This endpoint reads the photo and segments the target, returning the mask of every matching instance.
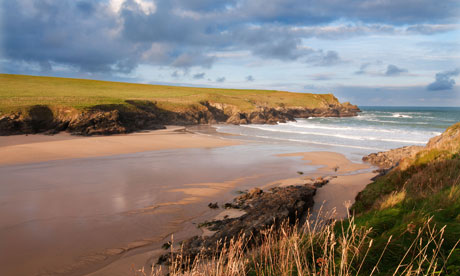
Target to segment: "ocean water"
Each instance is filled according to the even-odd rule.
[[[387,150],[404,146],[415,145],[425,145],[429,139],[440,134],[449,126],[460,121],[460,108],[454,107],[359,107],[362,111],[358,116],[345,118],[319,118],[299,119],[295,122],[281,123],[277,125],[260,125],[256,124],[236,126],[228,125],[219,125],[216,131],[240,135],[240,139],[255,140],[270,144],[285,144],[296,145],[306,151],[321,150],[329,150],[343,153],[349,157],[356,160],[369,153]]]

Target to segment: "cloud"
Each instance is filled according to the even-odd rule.
[[[336,20],[339,18],[364,22],[373,22],[388,23],[397,25],[432,22],[456,22],[459,11],[459,5],[458,1],[452,0],[445,0],[441,6],[437,0],[416,0],[394,1],[369,0],[364,2],[360,1],[338,0],[309,1],[299,0],[249,0],[241,2],[241,7],[238,11],[245,15],[259,20],[295,23],[318,24],[322,24]]]
[[[325,49],[312,49],[304,45],[306,38],[340,39],[377,33],[394,34],[422,33],[427,35],[455,29],[460,4],[455,0],[444,0],[441,6],[437,0],[382,1],[378,0],[360,1],[338,0],[309,1],[299,0],[107,0],[101,1],[79,0],[18,0],[14,1],[1,1],[1,13],[2,28],[0,35],[2,58],[11,61],[11,65],[25,61],[50,71],[58,65],[64,65],[78,72],[117,74],[127,74],[142,64],[173,67],[181,69],[195,67],[210,68],[218,59],[210,53],[218,51],[246,51],[254,56],[279,60],[287,62],[301,60],[317,66],[331,66],[342,62],[338,52]]]
[[[327,51],[325,54],[321,52],[320,58],[318,62],[315,64],[318,66],[330,66],[338,64],[342,62],[337,52],[335,51]]]
[[[342,101],[349,101],[358,105],[368,106],[372,105],[379,106],[460,106],[460,91],[459,87],[453,87],[453,89],[445,93],[443,92],[434,93],[431,91],[425,90],[423,86],[395,86],[391,87],[385,86],[378,87],[374,86],[344,86],[334,87],[332,90],[335,96],[339,98]]]
[[[356,76],[357,75],[361,75],[366,73],[366,69],[373,63],[366,62],[368,63],[365,63],[361,64],[360,69],[357,71],[355,71]]]
[[[216,82],[222,83],[225,82],[226,78],[224,77],[220,77],[216,79]]]
[[[432,25],[428,24],[416,24],[418,25],[414,25],[407,27],[406,31],[409,33],[421,34],[428,35],[439,33],[446,32],[454,30],[458,28],[458,26],[454,24],[448,24],[444,25],[436,24]]]
[[[375,60],[377,61],[365,62],[360,65],[360,69],[354,72],[355,75],[366,75],[364,74],[373,75],[381,75],[381,73],[379,72],[374,72],[378,69],[376,68],[380,68],[380,70],[383,63],[383,62],[379,60]]]
[[[407,73],[408,71],[407,69],[401,68],[398,67],[392,64],[390,64],[389,66],[388,64],[385,74],[387,76],[395,76],[399,75],[403,73]]]
[[[433,91],[444,90],[452,90],[454,86],[456,83],[454,79],[452,78],[458,76],[460,73],[460,68],[455,69],[450,71],[446,71],[438,73],[435,76],[435,81],[427,86],[427,90]]]
[[[185,0],[181,1],[175,1],[177,6],[183,9],[201,12],[205,12],[218,11],[224,10],[228,7],[234,7],[238,1],[234,0]]]
[[[315,74],[310,77],[310,79],[318,81],[322,81],[331,80],[333,74],[329,73],[325,74],[319,73],[321,74]]]
[[[252,75],[248,75],[247,77],[246,75],[246,81],[251,82],[255,81],[254,80],[254,77]]]
[[[107,6],[98,2],[78,1],[26,1],[2,1],[2,22],[1,47],[6,58],[19,61],[34,62],[41,64],[66,64],[77,68],[85,72],[125,72],[134,69],[137,65],[137,47],[119,39],[112,31],[118,25],[117,20],[111,13]]]
[[[205,77],[205,73],[204,72],[202,73],[198,73],[193,75],[193,78],[196,79],[203,79]]]
[[[214,57],[207,56],[197,53],[194,54],[190,53],[185,53],[180,55],[172,61],[171,66],[176,67],[188,68],[194,66],[199,66],[207,68],[210,68],[213,63],[215,59]]]
[[[318,87],[314,85],[310,84],[306,85],[305,84],[303,88],[306,90],[318,90]]]

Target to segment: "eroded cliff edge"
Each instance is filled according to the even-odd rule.
[[[204,101],[178,110],[170,110],[159,107],[155,101],[126,100],[124,104],[98,105],[82,110],[72,108],[52,107],[45,105],[35,105],[19,111],[0,116],[0,135],[7,135],[45,133],[52,134],[65,131],[78,135],[105,135],[127,133],[142,130],[162,129],[166,125],[188,125],[221,123],[236,124],[275,124],[279,122],[293,121],[297,118],[320,117],[345,117],[356,116],[360,111],[358,107],[349,103],[340,103],[334,96],[332,101],[326,101],[314,108],[298,106],[279,106],[257,105],[249,110],[242,110],[236,106],[224,103]]]

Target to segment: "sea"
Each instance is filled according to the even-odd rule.
[[[425,145],[429,139],[440,134],[447,128],[453,124],[460,121],[460,107],[402,107],[360,106],[361,112],[356,117],[331,118],[318,118],[298,119],[294,122],[280,123],[276,125],[266,125],[254,124],[237,126],[233,125],[218,125],[216,131],[238,135],[240,139],[257,141],[269,144],[288,145],[296,145],[307,151],[331,151],[343,153],[352,160],[357,161],[367,154],[410,145]]]

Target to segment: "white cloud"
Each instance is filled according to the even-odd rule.
[[[154,2],[150,0],[134,0],[145,14],[152,14],[156,12],[156,6]],[[118,13],[120,10],[125,0],[110,0],[110,7],[113,12]]]

